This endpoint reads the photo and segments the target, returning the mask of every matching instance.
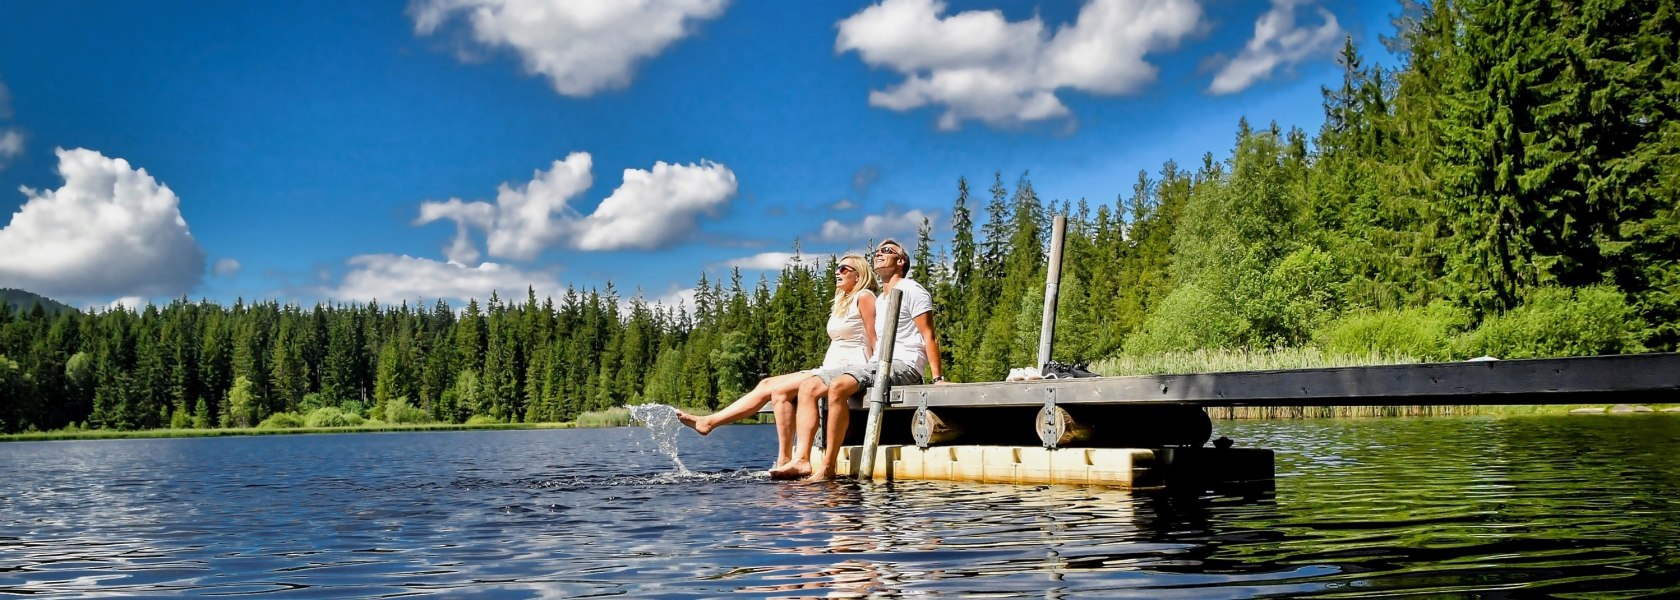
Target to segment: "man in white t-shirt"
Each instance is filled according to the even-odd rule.
[[[889,377],[890,385],[914,385],[923,383],[923,369],[927,368],[935,384],[944,382],[939,346],[932,321],[933,307],[931,295],[922,285],[907,277],[911,258],[895,240],[889,239],[878,244],[872,266],[883,283],[880,298],[886,299],[894,289],[902,292]],[[771,471],[773,477],[788,478],[806,475],[813,482],[835,477],[841,442],[849,425],[850,413],[848,400],[860,391],[874,385],[877,372],[875,363],[820,370],[800,386],[798,406],[802,414],[816,414],[818,399],[828,398],[827,442],[821,464],[811,466],[808,451],[815,439],[815,425],[797,431],[800,454],[792,463]],[[877,304],[875,331],[884,333],[887,319],[886,301]]]

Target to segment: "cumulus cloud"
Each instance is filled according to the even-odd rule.
[[[604,89],[623,88],[630,83],[638,62],[657,55],[676,41],[692,34],[698,22],[715,18],[723,12],[727,0],[643,0],[639,1],[547,0],[413,0],[408,11],[415,21],[416,34],[430,35],[459,14],[468,22],[473,40],[489,48],[509,48],[519,55],[527,72],[547,77],[558,94],[584,98]]]
[[[1223,66],[1215,76],[1208,89],[1213,94],[1228,94],[1241,91],[1262,80],[1269,78],[1276,69],[1318,56],[1327,56],[1334,51],[1336,42],[1345,35],[1334,15],[1322,7],[1316,8],[1324,23],[1315,28],[1302,27],[1296,23],[1295,8],[1308,0],[1273,0],[1272,7],[1256,20],[1254,34],[1239,55]]]
[[[906,212],[896,213],[891,211],[881,215],[868,215],[861,221],[851,224],[843,223],[837,220],[828,220],[823,225],[817,237],[822,241],[860,244],[867,240],[878,240],[893,236],[914,235],[918,230],[924,218],[932,222],[937,218],[936,214],[915,209]]]
[[[856,51],[867,65],[893,70],[906,78],[896,85],[869,93],[870,105],[902,112],[925,106],[944,106],[937,125],[944,130],[956,130],[964,120],[978,120],[995,127],[1065,117],[1071,113],[1056,95],[1063,88],[1103,95],[1134,93],[1155,79],[1158,69],[1143,59],[1147,53],[1172,48],[1198,27],[1202,12],[1196,0],[1087,0],[1075,21],[1051,33],[1038,17],[1011,23],[998,10],[966,11],[945,17],[946,4],[938,0],[883,0],[839,22],[835,52]]]
[[[23,147],[23,135],[18,131],[14,129],[0,133],[0,167],[2,167],[12,158],[22,153]]]
[[[677,165],[657,162],[652,171],[626,169],[623,174],[623,183],[588,216],[576,225],[580,230],[574,245],[580,250],[608,250],[624,248],[655,249],[675,240],[693,229],[700,214],[712,212],[724,206],[737,190],[736,176],[724,165],[703,161],[697,165]]]
[[[212,272],[215,276],[222,277],[230,277],[236,275],[241,270],[241,265],[238,260],[231,258],[222,258],[215,262],[212,268]]]
[[[750,256],[732,259],[723,262],[721,266],[751,270],[780,270],[794,259],[795,254],[787,252],[765,252]]]
[[[38,191],[27,187],[19,188],[28,199],[0,233],[0,279],[12,286],[44,294],[70,297],[122,295],[172,296],[187,292],[202,281],[207,256],[192,235],[179,210],[179,198],[144,170],[132,168],[125,159],[104,157],[99,151],[57,149],[58,170],[65,183],[58,190]]]
[[[441,299],[463,302],[471,298],[485,300],[494,290],[504,298],[523,298],[527,287],[533,288],[539,298],[557,295],[563,290],[554,274],[538,271],[525,271],[506,265],[487,262],[475,267],[401,255],[374,254],[352,257],[347,264],[352,268],[337,286],[322,290],[325,297],[340,301],[370,301],[395,302],[414,299]]]
[[[456,236],[445,251],[450,261],[467,266],[477,265],[479,253],[468,232],[473,228],[485,232],[490,256],[524,261],[533,259],[548,247],[561,246],[582,250],[657,249],[679,240],[694,230],[699,216],[723,208],[738,190],[735,175],[727,167],[707,161],[686,165],[657,162],[652,170],[624,169],[622,184],[586,217],[569,206],[572,200],[592,185],[592,157],[579,151],[553,163],[548,171],[537,171],[529,183],[500,185],[495,202],[450,200],[423,203],[415,225],[450,219],[457,224]]]

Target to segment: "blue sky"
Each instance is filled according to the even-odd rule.
[[[0,287],[22,287],[83,307],[185,296],[230,303],[237,297],[295,302],[487,298],[491,289],[521,299],[528,284],[541,294],[606,285],[653,300],[680,298],[704,272],[718,278],[739,264],[749,284],[799,242],[807,255],[828,256],[889,236],[911,237],[922,216],[932,220],[937,243],[947,241],[957,178],[966,175],[980,204],[996,170],[1010,186],[1026,170],[1041,198],[1112,204],[1144,168],[1155,173],[1167,158],[1193,166],[1205,151],[1225,158],[1239,117],[1315,131],[1322,121],[1319,87],[1340,80],[1332,57],[1347,34],[1368,57],[1392,65],[1379,42],[1399,4],[1325,0],[1181,0],[785,2],[688,0],[612,3],[551,0],[417,0],[409,3],[9,2],[0,12]]]

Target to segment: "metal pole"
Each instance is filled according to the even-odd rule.
[[[873,479],[875,457],[879,443],[885,403],[888,397],[887,393],[890,386],[891,364],[903,291],[894,288],[888,296],[885,328],[878,332],[876,380],[869,393],[869,410],[861,455],[858,462],[858,477]],[[829,443],[840,443],[836,440]]]
[[[1053,339],[1066,224],[1066,217],[1062,215],[1055,215],[1053,222],[1043,316],[1037,366],[1042,370],[1051,359],[1051,352]]]

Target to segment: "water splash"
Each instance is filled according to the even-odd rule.
[[[671,458],[677,468],[677,476],[689,476],[694,474],[682,463],[678,454],[677,437],[683,426],[678,420],[676,408],[660,404],[641,404],[627,407],[634,419],[645,426],[660,452]]]

